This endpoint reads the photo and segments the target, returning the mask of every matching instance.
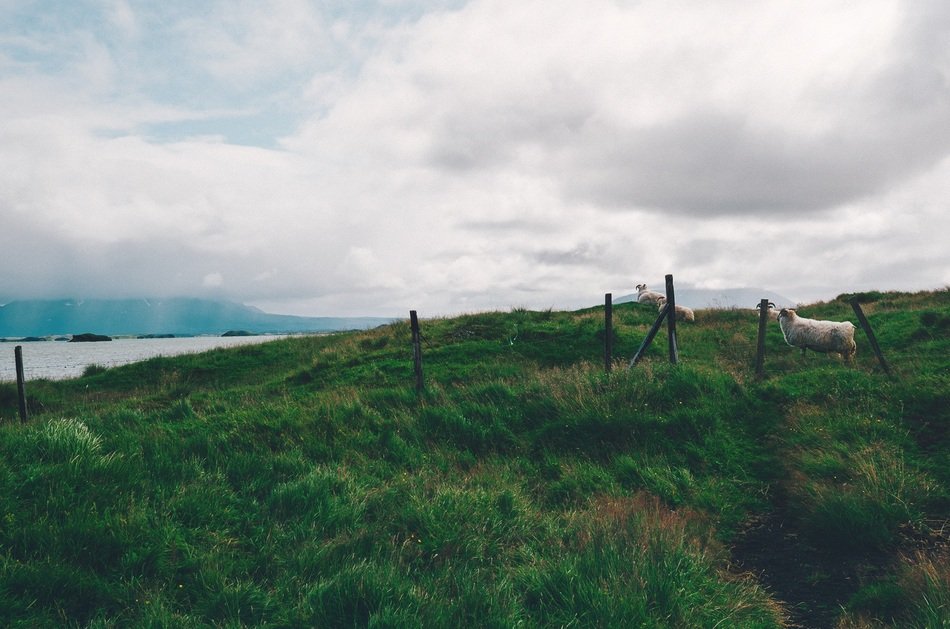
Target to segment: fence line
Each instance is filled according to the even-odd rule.
[[[669,360],[673,365],[678,363],[678,347],[675,320],[675,293],[672,275],[666,275],[666,301],[640,346],[626,367],[631,368],[640,361],[654,339],[665,317],[667,324]],[[417,310],[410,310],[410,319],[416,391],[421,393],[424,389],[424,381],[422,363],[421,337]],[[767,328],[769,299],[762,299],[759,304],[759,317],[755,364],[755,374],[758,379],[764,377],[765,340]],[[613,359],[613,310],[612,293],[606,293],[604,308],[604,364],[606,373],[611,371]],[[857,299],[853,297],[849,302],[857,317],[884,372],[889,376],[894,375],[884,356],[876,337]],[[16,366],[18,409],[21,422],[28,422],[28,411],[25,390],[25,380],[21,345],[14,348]]]
[[[675,293],[672,275],[666,275],[666,301],[643,341],[627,366],[628,370],[640,361],[651,344],[665,319],[667,323],[669,359],[672,365],[678,363],[678,346],[675,322]],[[759,315],[755,362],[754,366],[756,378],[764,378],[765,339],[766,335],[770,301],[763,298],[758,305]],[[604,366],[607,373],[611,372],[613,357],[613,310],[612,293],[606,293],[604,308]],[[422,373],[419,327],[416,311],[411,309],[410,314],[417,391],[422,391],[424,387]],[[893,374],[884,358],[870,325],[856,300],[850,302],[867,336],[883,369],[889,375]]]

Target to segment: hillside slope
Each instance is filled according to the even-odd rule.
[[[257,346],[167,358],[92,373],[73,381],[28,383],[31,422],[17,423],[15,386],[0,385],[0,605],[10,626],[96,625],[101,626],[742,626],[942,626],[950,617],[950,570],[946,555],[950,475],[950,292],[862,295],[863,305],[897,378],[884,376],[862,336],[854,365],[789,348],[775,324],[768,325],[765,380],[753,378],[757,323],[749,311],[700,310],[696,324],[678,326],[681,364],[670,366],[660,337],[637,367],[624,369],[656,315],[655,309],[630,303],[614,310],[614,369],[603,370],[603,308],[569,312],[496,312],[422,321],[424,392],[415,392],[409,327],[405,322],[347,335],[285,339]],[[838,300],[800,308],[802,315],[854,320],[849,305]]]

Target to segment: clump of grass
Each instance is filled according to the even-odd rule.
[[[874,581],[866,585],[848,600],[847,612],[839,626],[853,628],[885,627],[925,629],[950,626],[950,558],[945,554],[930,555],[917,550],[913,555],[904,557],[896,575]]]
[[[85,367],[82,372],[81,377],[84,378],[90,377],[102,374],[106,372],[108,368],[102,365],[96,364],[90,364]]]
[[[844,456],[835,465],[836,470],[842,473],[815,477],[802,488],[804,510],[802,517],[807,531],[814,543],[838,552],[851,552],[884,549],[897,543],[901,526],[923,527],[925,508],[938,491],[936,482],[926,474],[908,465],[899,451],[879,445],[873,445]]]
[[[950,556],[945,552],[932,557],[919,551],[911,557],[905,558],[898,580],[898,585],[907,595],[907,611],[905,616],[908,627],[937,627],[950,625]]]
[[[39,431],[35,433],[37,450],[41,457],[49,459],[68,460],[76,460],[83,457],[94,455],[100,450],[102,442],[101,436],[95,434],[80,420],[73,418],[65,418],[50,421]]]
[[[552,559],[527,566],[518,577],[524,584],[527,608],[533,621],[542,626],[742,626],[779,627],[782,622],[782,610],[750,579],[727,577],[715,569],[716,556],[723,551],[709,536],[700,516],[690,510],[672,511],[653,498],[642,494],[629,498],[606,498],[593,502],[589,509],[573,514],[567,521],[561,549]]]
[[[839,295],[834,299],[837,301],[848,302],[855,300],[859,303],[864,304],[876,302],[884,298],[885,294],[880,291],[874,290],[855,293],[847,293]]]

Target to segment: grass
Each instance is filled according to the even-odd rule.
[[[425,392],[415,393],[408,322],[359,333],[289,339],[86,372],[76,380],[30,382],[30,423],[18,423],[14,384],[0,383],[0,619],[9,627],[606,626],[780,627],[809,613],[810,601],[785,600],[777,583],[738,570],[732,549],[752,520],[779,514],[801,543],[829,561],[856,566],[848,591],[834,601],[841,626],[941,626],[949,617],[944,533],[948,511],[950,391],[950,299],[947,291],[913,294],[867,292],[859,299],[898,378],[886,379],[862,336],[855,365],[789,348],[775,324],[768,325],[765,381],[754,379],[756,315],[745,311],[698,311],[696,325],[678,325],[681,363],[669,366],[660,338],[634,369],[624,369],[657,314],[650,308],[624,304],[613,310],[615,369],[603,373],[603,310],[491,312],[422,321]],[[801,309],[807,317],[854,318],[843,298]],[[814,565],[815,588],[830,590],[835,576]]]

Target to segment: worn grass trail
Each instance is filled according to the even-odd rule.
[[[919,294],[898,305],[875,293],[868,306],[900,365],[896,378],[882,378],[878,364],[869,365],[870,379],[860,370],[850,371],[821,360],[804,361],[764,385],[761,392],[782,406],[783,424],[770,441],[781,469],[770,489],[770,509],[749,519],[733,542],[734,559],[741,568],[753,571],[776,598],[784,603],[792,625],[805,627],[946,626],[950,621],[948,606],[948,570],[933,567],[946,565],[950,543],[947,502],[947,379],[950,369],[944,341],[950,322],[945,314],[923,307],[910,309],[907,302],[922,299]],[[918,601],[907,600],[910,590]]]

